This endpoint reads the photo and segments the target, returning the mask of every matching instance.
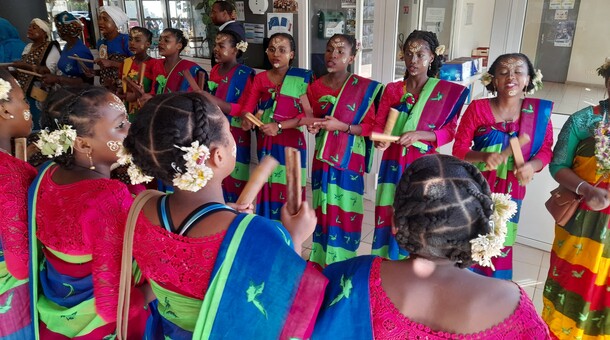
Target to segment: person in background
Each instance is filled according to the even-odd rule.
[[[526,192],[526,185],[532,180],[535,173],[540,171],[550,162],[552,155],[553,134],[550,116],[554,105],[551,101],[525,97],[527,93],[542,87],[542,75],[535,71],[528,57],[520,53],[512,53],[499,56],[491,65],[487,74],[483,75],[482,81],[489,91],[497,95],[494,97],[475,100],[470,103],[460,122],[453,147],[453,155],[459,158],[474,163],[487,179],[493,192],[510,194],[513,200],[517,203],[518,211],[508,224],[508,231],[501,257],[494,258],[493,267],[484,267],[476,266],[472,269],[481,274],[506,279],[512,279],[512,270],[513,246],[517,233],[520,206]],[[525,162],[522,166],[517,167],[512,156],[506,157],[501,152],[509,146],[509,138],[526,135],[532,140],[521,147]]]
[[[262,111],[260,119],[264,124],[257,130],[257,153],[260,161],[265,155],[271,155],[279,161],[281,166],[277,167],[259,194],[257,200],[257,214],[273,220],[280,220],[280,210],[286,199],[285,147],[293,147],[300,151],[302,174],[302,196],[304,201],[306,192],[305,188],[306,180],[305,168],[307,163],[305,137],[299,124],[300,119],[306,116],[311,110],[307,96],[307,89],[313,77],[312,71],[298,68],[291,66],[296,52],[296,47],[294,39],[291,35],[284,33],[275,33],[270,38],[269,46],[266,51],[268,59],[273,68],[260,73],[255,76],[253,85],[242,108],[243,113],[257,114]],[[242,119],[242,126],[246,131],[253,127],[252,123],[246,119]]]
[[[549,326],[552,334],[555,338],[604,339],[610,337],[610,329],[607,325],[610,318],[610,283],[608,279],[610,239],[607,235],[610,216],[608,192],[610,180],[610,165],[608,157],[610,123],[609,122],[609,99],[604,99],[597,105],[587,107],[571,115],[561,129],[549,168],[555,180],[562,186],[574,192],[582,197],[579,207],[568,223],[563,226],[555,225],[555,237],[552,249],[549,269],[543,295],[543,306],[542,316]],[[610,94],[610,61],[606,61],[598,70],[598,74],[604,78],[606,92]]]
[[[213,24],[217,26],[219,31],[228,30],[235,32],[238,36],[242,37],[246,36],[244,27],[242,23],[236,21],[237,16],[235,7],[232,2],[228,1],[224,1],[215,1],[212,6],[210,16]],[[212,58],[212,66],[214,66],[216,62],[214,58]],[[242,64],[242,58],[237,58],[238,62]]]
[[[93,77],[87,76],[93,68],[93,64],[68,58],[72,56],[93,61],[92,53],[85,45],[81,39],[83,27],[81,21],[68,12],[64,11],[55,16],[55,22],[60,38],[66,42],[57,64],[58,70],[57,74],[45,74],[43,78],[44,83],[48,85],[78,85],[84,83],[93,84]]]
[[[0,233],[2,257],[0,264],[0,296],[2,316],[0,318],[0,339],[33,339],[30,312],[30,294],[28,284],[28,266],[29,262],[28,239],[27,199],[28,189],[37,173],[36,169],[23,160],[18,159],[11,154],[11,139],[16,138],[26,137],[30,134],[32,127],[31,114],[23,92],[14,78],[5,70],[0,70],[0,204]]]
[[[145,28],[136,26],[130,29],[129,38],[129,49],[135,55],[127,58],[123,61],[122,78],[129,77],[134,83],[139,84],[140,71],[143,64],[145,66],[145,71],[142,78],[141,90],[145,93],[149,93],[152,89],[154,66],[160,60],[152,58],[147,52],[152,43],[152,32]],[[125,93],[125,98],[128,103],[128,112],[130,121],[133,121],[138,108],[137,100],[139,95],[133,90],[127,84],[123,79],[123,93]]]
[[[322,120],[309,125],[308,130],[316,135],[316,144],[311,176],[313,196],[312,203],[317,215],[317,223],[309,260],[323,266],[354,257],[360,243],[364,209],[364,173],[370,171],[373,148],[372,143],[364,138],[370,136],[375,124],[375,105],[379,99],[383,86],[379,83],[348,72],[348,68],[353,62],[357,52],[357,44],[353,35],[335,34],[328,40],[324,57],[328,73],[315,81],[308,88],[308,100],[312,104],[313,116]]]
[[[57,70],[57,66],[60,55],[60,49],[59,44],[55,41],[51,41],[51,30],[49,24],[41,19],[35,18],[30,23],[27,33],[28,37],[32,42],[25,47],[21,60],[12,64],[16,68],[21,69],[37,73],[42,75],[47,74],[55,74]],[[44,93],[42,79],[37,76],[16,71],[15,77],[26,94],[29,103],[33,121],[33,130],[40,130],[40,125],[41,109],[44,98],[41,94]]]
[[[451,339],[507,339],[518,340],[549,339],[548,329],[536,311],[526,292],[514,282],[485,277],[466,269],[474,262],[491,266],[491,258],[500,254],[508,220],[516,211],[516,206],[507,195],[492,193],[486,180],[474,165],[447,155],[433,154],[416,159],[406,170],[397,185],[394,202],[393,228],[398,244],[410,254],[409,258],[397,261],[385,261],[380,257],[362,256],[328,266],[323,273],[330,279],[312,339],[428,339],[432,340]]]
[[[97,47],[99,52],[99,58],[95,61],[101,67],[100,72],[100,84],[107,88],[113,93],[122,95],[122,81],[120,75],[121,66],[124,59],[133,55],[129,48],[129,36],[124,33],[120,33],[119,28],[127,25],[129,19],[125,12],[117,6],[101,6],[99,10],[98,23],[99,30],[102,37],[97,43]]]
[[[219,106],[231,124],[231,133],[236,143],[236,162],[234,171],[223,182],[223,191],[226,202],[235,203],[240,195],[249,178],[251,151],[251,131],[244,131],[241,127],[241,108],[247,97],[253,82],[255,71],[249,67],[238,63],[237,59],[246,51],[248,45],[244,37],[230,30],[225,30],[217,34],[213,53],[214,59],[217,63],[210,72],[210,80],[207,85],[211,93],[203,92],[206,97],[214,103]]]
[[[389,259],[401,259],[408,255],[405,250],[399,248],[391,232],[392,207],[396,185],[405,169],[416,159],[427,154],[437,153],[437,148],[451,142],[454,137],[458,119],[469,90],[462,86],[436,78],[442,63],[445,45],[440,45],[436,35],[432,32],[414,30],[408,37],[402,48],[401,52],[407,69],[403,80],[387,84],[380,101],[376,121],[375,131],[380,133],[384,130],[390,110],[394,107],[399,113],[391,135],[401,137],[396,143],[376,142],[376,146],[383,154],[380,166],[375,205],[374,233],[372,253]]]
[[[7,20],[3,18],[0,18],[0,63],[8,63],[18,61],[21,57],[23,50],[25,47],[25,43],[19,38],[19,34],[16,28]]]

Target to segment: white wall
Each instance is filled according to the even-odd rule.
[[[538,38],[540,35],[540,25],[542,14],[543,0],[529,0],[527,5],[525,22],[521,48],[521,53],[526,54],[533,62],[536,57]]]
[[[608,44],[608,35],[610,32],[610,20],[608,20],[608,12],[610,9],[610,3],[606,0],[581,0],[580,6],[569,69],[567,78],[567,82],[590,84],[604,86],[603,78],[598,76],[596,70],[599,66],[603,64],[606,57],[610,57],[610,44]]]
[[[487,0],[457,0],[455,5],[456,11],[454,21],[453,48],[451,58],[470,56],[472,50],[478,47],[489,47],[491,35],[491,31],[495,2]],[[466,12],[467,4],[474,4],[473,19],[472,25],[466,25]]]

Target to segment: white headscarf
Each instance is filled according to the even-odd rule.
[[[100,13],[105,12],[111,17],[117,27],[118,28],[119,28],[128,24],[129,18],[126,14],[120,7],[114,6],[101,6],[100,9]]]
[[[52,39],[50,26],[47,22],[43,20],[38,18],[34,18],[30,23],[31,24],[33,23],[41,29],[47,34],[47,40],[51,41]]]

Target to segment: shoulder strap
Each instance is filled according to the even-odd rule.
[[[235,212],[235,210],[223,204],[217,203],[212,203],[201,206],[187,217],[177,231],[178,235],[184,236],[197,222],[206,217],[216,212],[222,211],[226,211]]]
[[[155,190],[146,190],[138,195],[131,206],[127,219],[125,228],[123,244],[121,269],[117,315],[116,331],[117,339],[122,340],[126,340],[127,336],[129,311],[129,303],[131,291],[132,264],[133,242],[134,232],[139,213],[148,200],[164,194]]]

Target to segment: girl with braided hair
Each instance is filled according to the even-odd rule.
[[[408,167],[397,185],[394,203],[393,228],[398,244],[410,253],[410,258],[399,261],[388,261],[372,256],[363,256],[328,266],[323,273],[330,279],[326,294],[312,339],[493,339],[548,339],[548,331],[525,292],[515,283],[481,276],[466,269],[477,259],[473,242],[482,237],[497,237],[496,230],[502,230],[506,223],[501,202],[492,197],[488,184],[475,166],[447,155],[427,155],[416,160]],[[501,249],[501,241],[495,247],[496,253]]]
[[[481,79],[489,91],[496,94],[496,97],[473,100],[469,105],[460,122],[453,147],[453,155],[457,157],[474,163],[488,180],[492,192],[510,194],[519,208],[526,192],[526,186],[532,179],[535,173],[540,171],[550,162],[552,154],[553,134],[550,116],[552,111],[553,103],[547,100],[526,97],[526,93],[541,87],[541,74],[535,71],[528,57],[520,53],[500,55],[491,65],[488,73]],[[513,246],[515,242],[519,220],[518,212],[508,224],[508,231],[502,256],[494,258],[494,268],[476,266],[472,269],[483,275],[507,279],[512,279],[512,270]],[[526,164],[517,167],[512,156],[505,158],[501,152],[508,147],[510,138],[520,136],[528,134],[532,141],[520,147]]]
[[[0,338],[7,339],[32,339],[31,320],[29,313],[30,299],[27,281],[28,277],[28,240],[27,217],[27,189],[36,175],[36,170],[26,162],[15,157],[11,153],[11,138],[26,137],[32,130],[32,117],[24,94],[17,82],[5,69],[0,71],[0,205],[0,234],[2,257],[0,263],[0,275],[3,279],[0,285],[0,310],[3,314],[0,318]]]
[[[563,226],[555,225],[555,237],[551,253],[549,270],[543,296],[544,307],[542,315],[555,338],[565,338],[567,334],[571,338],[594,339],[610,338],[610,283],[608,276],[610,265],[608,259],[610,247],[610,239],[607,235],[610,218],[610,202],[608,190],[610,184],[608,156],[609,99],[603,99],[595,106],[590,106],[572,114],[561,129],[549,168],[555,180],[562,186],[582,196],[580,205],[569,221]],[[599,75],[604,78],[607,93],[610,93],[610,60],[606,59],[605,63],[597,69]]]
[[[435,78],[442,63],[444,46],[440,45],[436,36],[433,32],[415,30],[411,33],[402,47],[402,53],[407,69],[404,79],[387,85],[382,95],[376,119],[376,132],[383,132],[391,108],[396,109],[399,113],[391,134],[400,137],[397,143],[377,142],[375,146],[383,152],[379,175],[375,206],[375,228],[372,254],[392,259],[401,259],[408,255],[405,250],[399,248],[391,232],[392,204],[396,186],[405,168],[419,157],[437,152],[437,148],[452,141],[454,137],[458,118],[469,90],[463,86]]]
[[[134,231],[133,256],[149,282],[158,300],[158,308],[147,328],[149,338],[196,339],[305,339],[310,337],[327,281],[323,275],[299,256],[302,243],[311,233],[315,225],[315,215],[304,201],[297,215],[291,216],[284,206],[281,213],[283,225],[259,216],[237,212],[225,204],[221,183],[234,170],[236,159],[236,145],[231,134],[228,120],[218,107],[200,93],[159,94],[146,103],[139,112],[124,142],[126,159],[131,159],[132,173],[140,173],[137,177],[150,176],[174,186],[174,193],[168,196],[159,192],[143,203],[143,210],[134,212],[138,218]]]
[[[29,193],[31,281],[33,321],[36,338],[47,339],[67,338],[82,339],[101,339],[114,334],[118,299],[117,288],[119,281],[123,231],[128,211],[133,199],[125,184],[110,178],[110,168],[117,160],[116,153],[129,128],[125,107],[118,97],[102,87],[88,87],[61,89],[50,94],[41,121],[43,128],[37,146],[43,154],[55,159],[41,167],[39,174],[33,183]],[[130,338],[141,338],[148,315],[144,293],[134,288],[130,301]],[[134,284],[139,284],[139,275],[134,275]]]

